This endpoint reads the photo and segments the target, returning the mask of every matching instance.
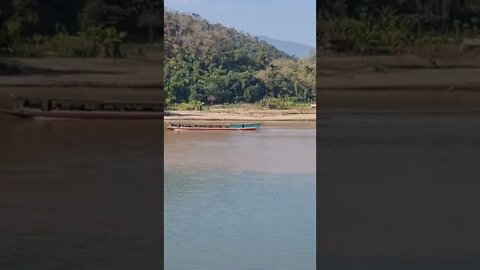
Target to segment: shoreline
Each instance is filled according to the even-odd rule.
[[[285,121],[298,122],[312,122],[316,121],[316,111],[312,110],[305,111],[293,110],[279,110],[259,109],[257,110],[238,110],[233,112],[215,111],[169,111],[164,117],[164,122],[177,121],[242,121],[269,122],[274,121],[278,122],[280,121],[287,122]]]
[[[478,112],[480,107],[480,66],[476,57],[464,55],[461,58],[441,55],[433,56],[398,55],[382,56],[335,55],[325,56],[320,56],[317,61],[317,68],[319,72],[317,76],[317,104],[321,111],[318,113],[338,113],[347,112],[370,113],[435,113]]]
[[[67,82],[28,82],[19,83],[9,82],[5,83],[0,81],[0,89],[21,88],[34,88],[38,89],[53,88],[80,88],[103,89],[112,89],[116,88],[131,89],[140,89],[156,91],[163,89],[163,83],[143,83],[139,82],[125,83],[94,82],[87,81],[85,82],[79,81],[69,81]]]
[[[163,60],[159,59],[133,59],[129,58],[115,59],[91,58],[58,58],[54,57],[38,58],[5,58],[0,57],[0,88],[52,88],[56,87],[69,88],[77,88],[81,87],[96,88],[128,88],[163,89]]]
[[[434,90],[449,89],[451,86],[467,90],[479,89],[480,79],[478,75],[480,68],[478,57],[471,55],[453,56],[441,56],[391,55],[364,56],[356,55],[335,55],[325,56],[319,55],[317,61],[317,88],[321,90],[341,90],[345,89],[352,90],[404,90],[427,89]]]
[[[366,111],[407,112],[452,112],[463,111],[476,112],[480,110],[480,91],[475,91],[454,90],[438,91],[417,89],[416,91],[406,91],[398,90],[394,91],[376,90],[346,90],[342,91],[334,90],[323,90],[317,89],[317,105],[320,111],[355,111],[362,112]]]

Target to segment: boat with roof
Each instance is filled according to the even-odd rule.
[[[220,124],[195,124],[171,123],[167,125],[169,130],[186,130],[197,131],[195,130],[202,131],[252,131],[256,130],[260,127],[260,123],[242,123]]]
[[[56,99],[39,99],[15,98],[12,109],[2,110],[2,112],[21,117],[30,118],[108,118],[131,119],[163,119],[164,113],[162,103],[144,102],[106,101],[80,100]]]

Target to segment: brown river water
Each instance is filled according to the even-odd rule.
[[[358,270],[403,269],[425,270],[436,269],[480,269],[480,252],[479,237],[480,219],[477,213],[480,202],[480,167],[478,161],[480,154],[480,115],[471,113],[446,113],[424,114],[326,114],[318,118],[317,134],[318,148],[317,184],[319,248],[317,260],[320,269]]]
[[[161,257],[163,241],[162,234],[162,192],[163,134],[162,121],[84,120],[42,120],[22,119],[0,114],[0,269],[162,269]],[[105,98],[118,97],[113,92],[100,89]],[[89,95],[72,90],[73,94],[60,96],[92,96],[95,90]],[[36,91],[39,97],[50,91]],[[139,100],[148,94],[139,95]],[[0,93],[11,92],[2,89]],[[126,90],[119,93],[130,92]]]
[[[170,131],[165,133],[165,152],[166,156],[165,167],[186,167],[209,168],[228,169],[240,171],[253,171],[270,173],[315,173],[315,122],[283,122],[262,122],[262,128],[256,131],[248,131],[236,132],[228,131],[206,132]]]
[[[213,132],[165,131],[165,270],[193,269],[198,270],[222,270],[226,269],[251,270],[275,269],[280,270],[315,270],[315,135],[315,124],[310,122],[280,123],[265,122],[258,131],[219,131]]]

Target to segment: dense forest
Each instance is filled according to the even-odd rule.
[[[4,54],[11,54],[23,56],[41,56],[49,53],[64,56],[92,57],[102,55],[106,57],[112,57],[121,56],[119,45],[126,42],[151,43],[161,41],[163,26],[163,0],[27,0],[0,0],[0,52]]]
[[[209,104],[219,103],[256,102],[267,97],[274,98],[286,98],[307,101],[315,96],[315,56],[313,55],[308,59],[299,60],[248,34],[217,24],[210,23],[198,14],[188,14],[171,11],[166,11],[164,24],[165,40],[165,101],[167,105],[186,102],[205,102]]]
[[[320,49],[326,50],[363,53],[385,52],[390,53],[400,53],[426,47],[435,48],[444,45],[461,43],[464,38],[470,38],[477,35],[480,21],[480,0],[354,0],[323,0],[317,2],[317,11],[318,15],[317,24],[317,37],[319,41]]]

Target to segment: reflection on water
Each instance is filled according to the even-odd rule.
[[[212,270],[223,269],[315,269],[315,129],[308,126],[292,128],[268,126],[254,132],[183,132],[167,131],[165,135],[165,270],[185,269]]]
[[[162,224],[161,213],[162,168],[158,164],[163,163],[163,129],[161,121],[83,120],[34,120],[0,116],[0,269],[161,269],[160,255],[162,248],[161,229]]]
[[[418,269],[480,269],[480,248],[478,241],[479,216],[475,214],[480,203],[478,192],[480,185],[478,179],[480,172],[478,161],[480,154],[480,116],[473,114],[445,114],[373,115],[337,115],[319,120],[318,129],[319,152],[318,173],[320,190],[318,195],[320,222],[319,266],[323,269],[343,270]]]

